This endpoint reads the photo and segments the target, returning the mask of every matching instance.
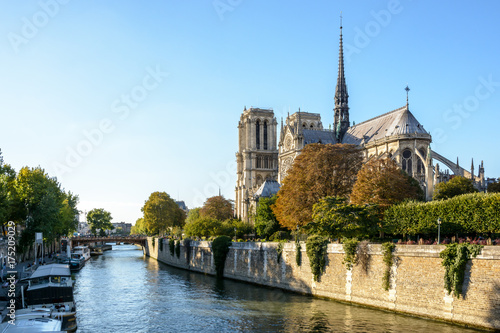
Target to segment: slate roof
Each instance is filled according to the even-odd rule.
[[[317,130],[303,129],[303,133],[304,143],[305,145],[313,143],[332,144],[333,144],[337,143],[335,137],[334,132],[330,131],[322,130]]]
[[[350,127],[344,137],[342,143],[353,144],[358,145],[365,144],[391,136],[404,135],[430,135],[423,127],[413,115],[406,106],[381,115],[371,119]]]
[[[263,197],[271,197],[279,191],[280,185],[277,181],[271,179],[267,179],[259,188],[255,193],[254,197],[256,198]]]

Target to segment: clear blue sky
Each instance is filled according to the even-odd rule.
[[[298,110],[320,113],[325,127],[333,121],[333,98],[338,68],[339,13],[343,12],[344,40],[351,121],[360,122],[405,105],[405,85],[410,85],[410,110],[433,136],[432,148],[469,169],[472,157],[476,165],[483,159],[487,177],[500,177],[499,130],[500,83],[499,2],[495,1],[265,1],[261,0],[155,1],[70,1],[66,0],[14,1],[2,0],[0,16],[0,145],[5,161],[18,170],[24,166],[41,166],[52,176],[57,176],[64,188],[79,195],[81,210],[103,208],[111,212],[114,222],[133,222],[142,215],[140,209],[152,191],[165,191],[175,199],[184,200],[190,208],[200,206],[206,198],[217,194],[220,186],[223,196],[234,199],[235,174],[234,164],[237,147],[237,124],[244,106],[272,107],[278,119]]]

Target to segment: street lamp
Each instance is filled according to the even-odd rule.
[[[437,219],[438,229],[438,239],[437,243],[439,246],[440,242],[440,229],[441,221],[442,221],[440,217]]]

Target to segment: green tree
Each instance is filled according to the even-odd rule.
[[[183,226],[185,219],[185,213],[167,193],[163,192],[153,192],[150,196],[141,209],[144,215],[144,224],[147,230],[148,234],[156,235],[157,234],[164,234],[173,227],[178,226]]]
[[[185,225],[184,229],[185,235],[189,237],[193,236],[204,237],[208,237],[220,235],[222,232],[222,222],[214,218],[208,217],[202,217],[190,222]]]
[[[208,217],[222,221],[233,218],[234,214],[233,213],[233,204],[231,200],[226,199],[221,195],[208,198],[199,212],[200,216]]]
[[[500,192],[500,177],[496,182],[488,184],[487,191],[489,193],[496,193]]]
[[[303,226],[311,221],[313,205],[317,203],[320,199],[328,196],[339,197],[349,197],[358,172],[362,164],[362,156],[359,148],[354,145],[342,144],[308,144],[295,160],[278,193],[278,198],[273,208],[273,212],[282,226],[294,231],[297,225]]]
[[[57,235],[67,235],[72,233],[78,229],[78,217],[79,212],[77,206],[79,200],[78,196],[70,192],[66,193],[63,193],[63,200],[59,215],[60,215],[59,223],[55,226]]]
[[[36,232],[42,232],[46,242],[52,242],[62,234],[66,234],[71,231],[63,227],[61,212],[64,207],[64,201],[66,197],[55,177],[51,178],[41,167],[33,168],[24,167],[18,172],[14,185],[17,195],[20,204],[24,205],[23,219],[25,221],[25,228],[21,237],[19,245],[22,253],[32,244]]]
[[[271,207],[274,205],[277,199],[277,195],[273,195],[275,196],[269,198],[265,197],[260,198],[257,206],[255,218],[255,229],[258,236],[262,238],[268,238],[272,235],[279,231],[284,230],[279,223],[274,214]]]
[[[197,207],[199,208],[194,208],[190,210],[189,211],[186,218],[185,223],[188,224],[200,218],[200,212],[201,208]]]
[[[217,235],[224,235],[232,237],[235,236],[238,238],[241,238],[254,232],[254,229],[252,225],[246,222],[244,222],[238,219],[229,219],[221,223],[223,224],[220,233]]]
[[[18,198],[17,193],[14,186],[16,178],[16,172],[11,166],[7,164],[3,164],[3,160],[1,160],[1,151],[0,153],[0,223],[6,223],[11,220],[15,221],[19,221],[22,217],[21,210],[22,207]]]
[[[325,197],[313,206],[313,221],[303,228],[311,234],[315,234],[332,238],[340,238],[345,237],[349,238],[356,237],[362,238],[373,234],[376,229],[378,220],[376,210],[371,206],[346,204],[346,198]]]
[[[474,187],[472,180],[461,176],[455,176],[450,181],[438,183],[435,187],[433,196],[433,200],[448,199],[458,195],[477,192],[479,191]]]
[[[97,230],[100,230],[100,236],[104,236],[106,230],[112,230],[113,226],[111,222],[112,218],[111,213],[106,211],[103,208],[93,209],[87,213],[87,222],[93,235],[97,236]]]
[[[138,219],[137,219],[135,224],[131,229],[131,234],[141,235],[145,235],[147,234],[147,230],[144,225],[144,218],[140,218]]]

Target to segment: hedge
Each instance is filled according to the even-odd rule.
[[[390,233],[397,235],[437,234],[437,220],[441,217],[441,232],[443,235],[468,234],[500,233],[500,193],[485,194],[483,193],[474,193],[457,196],[447,200],[433,201],[425,203],[417,202],[407,202],[391,206],[385,211],[384,218],[384,228]]]

